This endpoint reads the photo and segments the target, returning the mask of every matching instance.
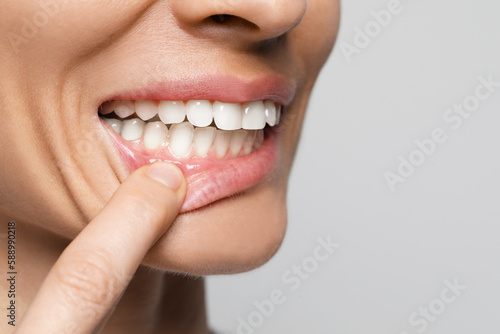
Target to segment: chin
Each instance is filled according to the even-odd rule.
[[[168,231],[147,254],[143,263],[148,266],[168,271],[198,276],[203,275],[233,274],[251,270],[263,265],[277,252],[284,238],[287,223],[286,204],[286,192],[285,187],[270,183],[258,186],[242,193],[218,201],[201,209],[186,213],[180,215]]]

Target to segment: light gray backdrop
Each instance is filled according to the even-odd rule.
[[[500,2],[492,0],[382,0],[352,0],[343,2],[343,17],[337,45],[317,84],[309,109],[289,191],[289,230],[283,245],[276,257],[263,267],[249,273],[208,279],[208,299],[210,324],[222,333],[300,334],[305,333],[378,333],[391,334],[438,333],[471,334],[500,332],[500,232],[500,88],[486,81],[500,82]],[[355,28],[368,32],[369,43]],[[388,7],[393,11],[390,22],[385,14]],[[331,246],[324,248],[318,238]]]

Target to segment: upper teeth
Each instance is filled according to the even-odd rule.
[[[249,102],[244,104],[215,102],[213,104],[207,100],[191,100],[186,103],[182,101],[160,101],[158,104],[151,100],[143,100],[131,101],[118,100],[106,102],[102,105],[100,112],[103,116],[114,112],[118,117],[123,119],[127,118],[135,113],[138,117],[144,121],[152,120],[157,114],[160,120],[165,124],[173,124],[182,123],[186,118],[193,126],[200,127],[206,127],[210,125],[214,122],[217,128],[223,130],[236,130],[240,129],[253,130],[265,129],[266,123],[270,126],[274,126],[278,124],[281,111],[281,106],[269,100]]]

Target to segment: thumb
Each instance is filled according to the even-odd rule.
[[[49,273],[21,322],[17,333],[46,333],[63,332],[69,328],[79,328],[83,334],[92,332],[106,316],[116,303],[140,264],[146,253],[156,241],[168,228],[176,217],[183,202],[186,191],[186,182],[180,170],[174,165],[167,163],[157,163],[141,168],[130,175],[118,189],[104,209],[97,215],[67,247]]]

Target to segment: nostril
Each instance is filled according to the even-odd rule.
[[[249,29],[254,30],[259,30],[259,27],[255,24],[243,18],[234,15],[226,14],[216,14],[218,15],[213,15],[204,20],[208,23],[211,23],[220,26],[233,27],[237,27]]]
[[[221,14],[217,14],[219,15],[214,15],[210,17],[215,23],[219,23],[220,24],[224,23],[227,19],[231,17],[233,15]]]

